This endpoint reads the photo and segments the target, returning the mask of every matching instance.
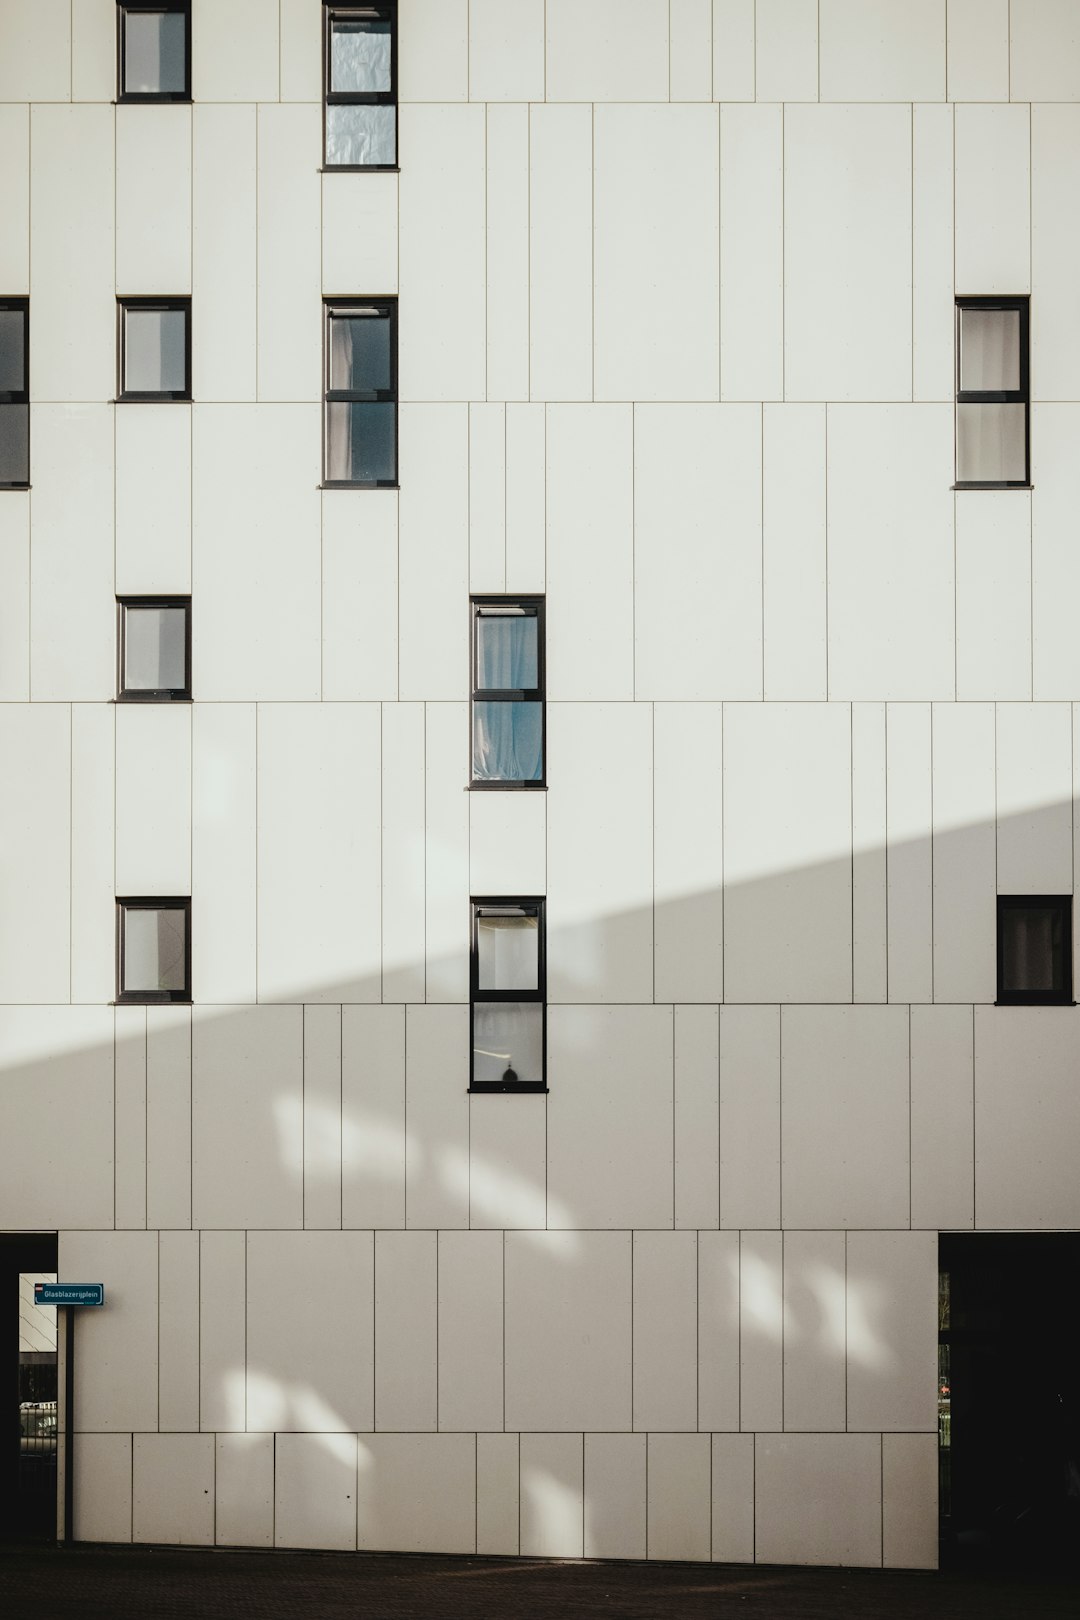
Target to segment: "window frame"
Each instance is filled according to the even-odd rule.
[[[324,296],[323,371],[323,398],[322,421],[323,443],[323,475],[321,487],[325,489],[395,489],[399,487],[399,391],[398,340],[398,300],[396,296]],[[393,478],[388,480],[333,480],[328,475],[330,440],[328,407],[333,403],[384,403],[393,405]],[[332,322],[335,317],[362,310],[373,310],[390,317],[391,389],[361,390],[335,389],[331,387],[332,345]]]
[[[1014,295],[956,296],[955,301],[955,351],[954,472],[957,478],[952,488],[959,490],[1031,489],[1030,418],[1030,294]],[[1022,404],[1024,408],[1024,441],[1025,475],[1022,480],[961,480],[958,475],[958,406],[982,404]],[[961,336],[962,312],[966,309],[1017,311],[1019,315],[1019,388],[1014,390],[965,390],[961,388]]]
[[[542,1094],[548,1092],[547,1073],[547,962],[546,939],[546,896],[489,896],[470,897],[470,1010],[469,1033],[469,1092],[477,1094]],[[542,1081],[478,1082],[475,1078],[475,1012],[477,1006],[501,1003],[539,1003],[541,1010]],[[506,907],[535,908],[538,920],[537,989],[533,992],[519,989],[481,991],[479,983],[479,945],[478,926],[482,907]]]
[[[151,104],[190,103],[192,99],[191,0],[164,0],[129,3],[125,0],[117,0],[117,90],[116,99],[118,104]],[[175,13],[185,17],[185,82],[183,91],[130,92],[125,89],[125,50],[127,17],[128,13],[158,14]]]
[[[996,912],[997,931],[996,950],[996,1006],[1074,1006],[1072,928],[1073,895],[998,894]],[[1034,908],[1057,909],[1062,921],[1062,949],[1061,972],[1064,988],[1060,993],[1010,990],[1005,986],[1005,931],[1002,918],[1010,911]]]
[[[191,896],[116,896],[116,1005],[149,1005],[192,1004],[192,987]],[[125,916],[128,910],[168,910],[183,911],[185,918],[184,984],[183,990],[129,991],[124,989],[124,975],[126,944]]]
[[[117,403],[145,403],[158,404],[187,403],[192,401],[192,300],[190,295],[141,295],[117,297],[118,324],[117,329]],[[140,391],[126,389],[125,384],[126,362],[126,318],[128,311],[182,311],[185,315],[185,385],[183,390]]]
[[[178,595],[139,595],[117,597],[117,702],[138,703],[191,702],[192,698],[191,662],[192,644],[191,597]],[[185,616],[185,685],[181,688],[139,689],[126,689],[126,615],[130,608],[160,608],[183,609]]]
[[[544,595],[531,593],[518,595],[484,593],[470,596],[470,632],[469,783],[470,791],[547,791],[546,669],[546,599]],[[494,702],[538,702],[541,707],[541,775],[531,781],[477,779],[473,774],[474,705],[479,701]],[[537,620],[537,687],[532,689],[481,688],[478,684],[478,627],[484,607],[519,607],[533,613]]]
[[[322,0],[323,12],[322,128],[323,132],[323,170],[330,173],[385,173],[399,172],[399,152],[397,7],[396,0],[384,0],[380,3],[348,5],[336,0]],[[386,92],[353,92],[331,91],[332,54],[331,49],[332,25],[335,20],[348,18],[386,20],[390,25],[390,90]],[[392,105],[394,109],[394,141],[395,161],[391,164],[338,164],[329,162],[327,151],[327,107],[347,105]]]
[[[0,390],[0,405],[24,405],[27,413],[26,480],[0,480],[0,490],[26,490],[30,488],[30,354],[29,296],[0,297],[0,312],[10,312],[21,313],[23,317],[23,388],[18,390]]]

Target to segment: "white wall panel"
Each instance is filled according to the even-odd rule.
[[[945,98],[946,49],[946,6],[943,0],[820,0],[820,91],[823,101],[939,101]]]
[[[909,1087],[908,1008],[857,1006],[853,1007],[788,1007],[782,1011],[783,1089],[782,1139],[783,1215],[785,1226],[818,1229],[907,1226],[909,1221]]]
[[[783,1282],[783,1237],[782,1233],[743,1231],[740,1236],[739,1260],[740,1280],[740,1428],[745,1431],[774,1431],[783,1428],[783,1341],[784,1319]]]
[[[544,0],[469,0],[468,11],[469,40],[469,95],[472,100],[493,102],[504,101],[537,102],[545,98],[545,49]]]
[[[469,971],[469,939],[462,908],[469,877],[469,795],[463,791],[467,761],[468,713],[466,702],[428,704],[426,720],[427,758],[427,839],[426,990],[428,1002],[465,1002],[468,997]],[[463,613],[460,621],[464,632],[467,624]]]
[[[723,400],[779,399],[784,395],[784,113],[778,106],[724,106],[721,111],[720,138],[721,241],[720,246],[720,390]],[[752,100],[752,53],[750,93],[731,99]],[[719,58],[714,69],[714,81],[720,68]]]
[[[357,1538],[357,1436],[346,1434],[282,1434],[275,1437],[274,1508],[274,1543],[276,1547],[354,1550]]]
[[[647,1461],[648,1436],[642,1434],[585,1434],[584,1442],[584,1557],[589,1558],[642,1558],[646,1557]]]
[[[724,803],[725,915],[725,998],[730,1001],[849,1000],[851,993],[851,888],[850,713],[843,705],[776,704],[758,705],[729,704],[725,710]]]
[[[322,693],[324,700],[395,699],[398,691],[398,491],[367,491],[359,501],[353,491],[322,492]]]
[[[191,106],[163,105],[150,120],[141,106],[118,106],[116,112],[116,288],[118,295],[159,294],[182,294],[191,292],[192,256],[192,181],[193,147]]]
[[[1076,1225],[1075,1146],[1080,1130],[1080,1094],[1075,1083],[1080,1051],[1076,1018],[1069,1011],[1017,1007],[1006,1010],[975,1008],[975,1223],[977,1228],[1068,1228]]]
[[[716,1434],[712,1436],[712,1533],[711,1556],[717,1562],[754,1562],[754,1457],[755,1439],[754,1435]]]
[[[911,1226],[935,1230],[971,1228],[973,1221],[974,1175],[973,1010],[965,1006],[912,1007],[911,1013]]]
[[[257,397],[264,401],[313,401],[321,398],[322,304],[320,216],[321,212],[320,157],[321,125],[318,109],[304,103],[279,106],[262,104],[257,111]]]
[[[759,1435],[755,1450],[755,1559],[762,1563],[880,1566],[881,1560],[881,1439],[875,1435]]]
[[[843,1431],[846,1426],[845,1362],[846,1358],[845,1234],[789,1231],[783,1236],[783,1427],[785,1431]]]
[[[375,705],[281,705],[262,705],[258,718],[258,848],[259,870],[258,941],[259,993],[266,1000],[377,1001],[380,996],[379,883],[379,711]]]
[[[760,412],[752,406],[672,405],[634,408],[634,489],[635,697],[663,699],[757,698],[761,696],[762,598],[762,445]]]
[[[130,403],[116,413],[116,485],[115,582],[118,595],[186,593],[190,591],[191,563],[192,416],[188,409],[162,409],[155,405]]]
[[[458,107],[445,104],[401,107],[399,129],[400,155],[399,277],[401,298],[409,313],[399,330],[400,397],[406,401],[482,399],[486,397],[485,270],[485,113],[479,105]]]
[[[217,1545],[271,1547],[273,1542],[274,1474],[274,1435],[253,1434],[220,1434],[216,1436],[215,1474],[216,1490],[215,1523]]]
[[[405,1012],[402,1006],[352,1006],[342,1007],[342,1100],[341,1123],[342,1225],[351,1228],[401,1227],[405,1222],[406,1133],[405,1128]]]
[[[322,65],[321,61],[322,17],[303,0],[280,0],[280,100],[285,101],[318,101],[322,94]]]
[[[1005,499],[994,492],[967,491],[956,498],[956,696],[958,700],[989,699],[1030,699],[1032,686],[1031,633],[1031,497],[1015,490]]]
[[[118,1432],[158,1429],[158,1238],[155,1232],[64,1232],[59,1241],[58,1274],[106,1279],[111,1308],[85,1313],[79,1323],[78,1359],[75,1371],[76,1430]]]
[[[5,40],[4,62],[0,74],[0,101],[67,102],[70,97],[71,57],[70,0],[0,0],[0,30]]]
[[[832,698],[909,700],[954,696],[954,664],[953,441],[953,410],[943,405],[916,407],[830,407],[828,412],[829,694]]]
[[[753,101],[755,94],[755,0],[712,0],[712,38],[713,98],[719,102],[738,101]]]
[[[955,110],[956,291],[961,294],[1022,293],[1030,288],[1030,108],[1026,106],[960,105]]]
[[[703,1232],[699,1233],[698,1331],[699,1386],[698,1391],[698,1427],[703,1430],[737,1431],[739,1427],[740,1383],[740,1292],[739,1233]]]
[[[828,696],[826,537],[826,414],[824,406],[764,406],[762,424],[763,695],[766,699],[823,700]]]
[[[947,0],[947,97],[952,102],[977,102],[1008,101],[1010,97],[1010,0]]]
[[[552,1088],[548,1101],[548,1225],[555,1229],[673,1226],[673,1023],[671,1007],[548,1007],[548,1073]],[[605,1427],[593,1422],[570,1427]]]
[[[195,1232],[161,1232],[159,1238],[159,1428],[164,1431],[198,1432],[199,1427],[199,1234]]]
[[[366,296],[395,294],[398,286],[398,174],[374,172],[361,174],[325,172],[322,177],[322,285],[325,295]]]
[[[540,405],[510,404],[506,413],[506,450],[505,527],[507,579],[514,590],[543,592],[546,580],[546,409]]]
[[[515,1434],[478,1434],[476,1438],[476,1552],[482,1556],[515,1556],[519,1549],[519,1436]]]
[[[501,1232],[438,1233],[438,1427],[443,1430],[500,1430],[503,1420],[503,1239]],[[408,1234],[417,1239],[425,1234]]]
[[[303,1016],[304,1068],[303,1108],[304,1194],[304,1227],[340,1229],[342,1193],[342,1073],[341,1006],[305,1006]]]
[[[463,405],[406,405],[399,412],[402,492],[399,498],[398,563],[398,675],[400,698],[441,700],[465,698],[469,690],[468,547],[468,409]],[[431,538],[437,532],[439,544],[433,548]],[[462,771],[467,762],[462,748]]]
[[[468,100],[469,37],[468,32],[469,0],[412,0],[401,9],[398,42],[399,72],[399,98],[405,102],[452,102]]]
[[[70,929],[71,823],[71,710],[65,705],[4,705],[0,709],[0,756],[4,761],[4,789],[0,796],[0,847],[5,853],[0,870],[0,1002],[67,1002],[71,991]]]
[[[246,1241],[244,1232],[211,1230],[200,1232],[200,1425],[202,1429],[241,1433],[246,1427]]]
[[[470,1226],[475,1229],[523,1229],[543,1227],[547,1222],[546,1175],[547,1153],[547,1103],[544,1095],[519,1095],[510,1100],[506,1096],[477,1094],[469,1098],[469,1194]],[[482,1428],[490,1425],[465,1423],[464,1427]]]
[[[421,1229],[467,1227],[469,1218],[468,1155],[468,1009],[462,1006],[412,1007],[406,1010],[406,1078],[405,1101],[406,1149],[406,1225]]]
[[[940,1002],[993,1001],[996,981],[996,923],[997,863],[995,843],[995,724],[993,707],[988,704],[935,705],[933,711],[933,857],[934,997]]]
[[[193,1224],[205,1227],[289,1228],[302,1226],[302,1012],[299,1007],[230,1008],[227,1013],[201,1009],[194,1017],[192,1071],[193,1153]]]
[[[546,0],[547,56],[547,96],[550,101],[637,102],[668,100],[668,20],[665,7],[658,7],[649,0],[595,0],[585,9],[575,0]]]
[[[711,1524],[711,1436],[653,1433],[648,1436],[647,1554],[648,1558],[706,1561],[710,1558]]]
[[[654,867],[655,997],[660,1001],[717,1002],[723,993],[722,726],[721,704],[661,704],[654,706]]]
[[[216,101],[274,102],[279,95],[278,14],[262,0],[194,0],[191,33],[193,90],[200,100]]]
[[[849,1430],[929,1431],[936,1426],[938,1233],[932,1232],[850,1232],[847,1239],[847,1422]]]
[[[672,0],[669,10],[669,86],[671,101],[709,101],[712,97],[712,0]]]
[[[383,1231],[375,1234],[375,1427],[391,1431],[429,1431],[438,1428],[438,1390],[437,1233],[428,1231],[404,1232]]]
[[[909,107],[857,105],[823,108],[793,105],[785,111],[784,193],[785,361],[786,398],[798,400],[886,401],[912,398],[911,343],[911,113]],[[825,74],[827,13],[822,16],[823,56],[822,95],[829,97]],[[895,7],[905,33],[912,32],[907,5]],[[865,80],[859,96],[869,99]]]
[[[913,252],[913,396],[914,400],[952,401],[954,388],[954,222],[953,165],[954,125],[952,108],[944,105],[921,105],[913,107],[913,183],[912,206]]]
[[[383,704],[381,720],[381,813],[382,847],[381,905],[382,999],[389,1002],[423,1001],[425,992],[425,931],[424,927],[425,853],[425,712],[423,704]]]
[[[756,96],[759,101],[816,101],[818,97],[818,0],[756,0]]]
[[[692,1232],[644,1232],[633,1233],[633,1427],[637,1430],[695,1430],[697,1426],[697,1234]]]
[[[1073,891],[1072,714],[1068,704],[998,704],[996,710],[997,818],[997,887],[999,893],[1066,894]]]
[[[257,270],[256,107],[201,104],[193,108],[192,341],[193,391],[194,399],[239,402],[256,398]]]
[[[887,1000],[887,879],[886,846],[887,810],[885,705],[881,703],[852,703],[852,757],[853,1001],[858,1002],[882,1002]]]
[[[131,704],[116,706],[116,891],[123,895],[189,895],[191,888],[192,720],[191,705]]]
[[[147,1136],[147,1225],[152,1228],[189,1228],[192,1224],[192,1009],[186,1005],[147,1007],[147,1059],[146,1082]]]
[[[360,1465],[357,1540],[358,1548],[460,1554],[476,1551],[476,1489],[475,1440],[473,1435],[401,1435],[363,1435],[359,1440]]]
[[[1080,20],[1069,0],[1010,0],[1011,94],[1019,101],[1080,101]]]
[[[114,1086],[115,1224],[118,1229],[146,1229],[146,1008],[141,1006],[119,1006],[114,1009]]]
[[[72,100],[111,102],[116,94],[116,19],[111,0],[72,0],[71,13],[72,43]]]
[[[581,1557],[583,1550],[583,1436],[571,1434],[522,1434],[520,1438],[520,1552],[525,1557],[563,1558]]]
[[[592,112],[588,106],[534,106],[530,108],[530,399],[537,400],[586,400],[593,395],[593,275]]]
[[[717,1009],[709,1006],[676,1006],[675,1011],[674,1098],[675,1228],[714,1228],[719,1223],[719,1063]]]
[[[888,999],[895,1002],[931,1002],[934,998],[933,969],[933,875],[932,826],[933,810],[931,712],[930,704],[889,704],[886,710]]]
[[[472,592],[502,592],[506,590],[505,513],[506,507],[505,468],[506,434],[505,405],[471,404],[468,415],[468,461],[469,587]]]
[[[469,887],[473,895],[543,895],[546,891],[547,796],[541,793],[511,792],[479,792],[469,796],[470,848]]]
[[[727,1228],[762,1228],[780,1226],[780,1009],[775,1006],[757,1007],[730,1005],[719,1008],[720,1226]]]
[[[1080,646],[1071,626],[1070,606],[1080,588],[1080,561],[1074,541],[1073,459],[1080,423],[1080,407],[1073,405],[1041,405],[1033,410],[1033,438],[1038,450],[1038,485],[1031,498],[1032,548],[1033,693],[1035,699],[1068,698],[1080,689]]]
[[[30,677],[30,495],[7,491],[0,507],[0,702],[20,702],[28,700]]]
[[[882,1561],[884,1568],[933,1569],[938,1568],[938,1447],[936,1434],[884,1434],[882,1438]]]
[[[74,1513],[78,1539],[89,1541],[130,1542],[132,1521],[132,1435],[128,1434],[89,1434],[81,1436],[75,1450]]]
[[[505,1241],[505,1421],[510,1430],[629,1430],[632,1416],[631,1369],[631,1232],[580,1231],[569,1236],[559,1232],[507,1233]],[[525,1552],[526,1440],[522,1435],[523,1535],[522,1548]]]
[[[214,1436],[179,1432],[175,1434],[137,1434],[133,1436],[132,1494],[133,1500],[132,1539],[135,1543],[176,1544],[187,1546],[213,1545],[215,1500],[214,1485],[215,1455]]]
[[[256,711],[254,705],[196,704],[193,709],[192,874],[192,905],[200,942],[192,958],[193,991],[196,1002],[240,1002],[256,1000]]]
[[[594,117],[594,247],[595,397],[616,400],[708,400],[718,398],[719,329],[716,290],[719,259],[719,160],[718,115],[712,105],[643,107],[639,105],[598,108]],[[589,14],[577,8],[578,25]]]
[[[0,178],[0,213],[6,222],[0,247],[0,278],[9,297],[29,293],[30,196],[30,110],[28,105],[0,104],[0,142],[6,155],[3,174]]]

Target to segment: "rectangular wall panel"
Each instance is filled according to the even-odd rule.
[[[462,1006],[410,1007],[406,1010],[406,1087],[405,1091],[406,1171],[406,1225],[419,1229],[467,1227],[469,1218],[468,1094],[468,1010]],[[442,1164],[441,1174],[432,1170],[435,1163]]]
[[[146,1229],[146,1008],[138,1006],[114,1008],[114,1140],[115,1162],[115,1224],[118,1229]]]
[[[27,701],[29,697],[30,673],[30,495],[7,492],[0,508],[0,701]]]
[[[740,1394],[740,1294],[739,1233],[702,1232],[699,1236],[698,1315],[698,1357],[699,1361],[698,1426],[700,1430],[738,1431]]]
[[[472,592],[502,593],[505,589],[506,435],[505,406],[474,404],[469,407],[468,428],[469,482],[468,487],[469,557],[469,585]]]
[[[468,728],[468,707],[465,702],[428,704],[426,712],[426,994],[428,1002],[462,1003],[468,999],[469,971],[469,934],[463,906],[469,879],[469,797],[464,790]]]
[[[486,177],[487,199],[486,264],[486,395],[489,400],[528,400],[530,375],[529,193],[530,109],[527,105],[491,106],[486,109]],[[498,11],[508,9],[497,0]]]
[[[946,54],[945,8],[938,0],[820,0],[820,91],[823,101],[943,101],[945,94]]]
[[[233,1003],[256,1000],[256,709],[253,704],[196,704],[192,711],[192,906],[199,942],[191,960],[195,1001]]]
[[[476,1442],[477,1494],[476,1551],[481,1556],[516,1556],[519,1546],[519,1436],[515,1434],[478,1434]]]
[[[246,1247],[244,1232],[212,1230],[200,1232],[200,1426],[203,1430],[242,1431],[246,1428]]]
[[[439,1233],[438,1239],[438,1423],[441,1430],[498,1431],[503,1425],[503,1235],[499,1232]]]
[[[1080,585],[1080,559],[1072,539],[1073,485],[1073,449],[1080,426],[1080,406],[1063,404],[1035,405],[1032,414],[1032,435],[1038,451],[1038,485],[1031,498],[1032,562],[1033,696],[1038,700],[1071,697],[1080,685],[1080,645],[1071,630],[1070,605]]]
[[[1038,362],[1031,381],[1035,399],[1076,400],[1080,394],[1080,318],[1070,293],[1080,272],[1080,231],[1070,202],[1080,185],[1080,106],[1032,106],[1031,198],[1032,266],[1031,340]],[[1040,445],[1040,487],[1042,483],[1043,452]]]
[[[958,105],[955,110],[956,293],[960,294],[1024,293],[1030,289],[1031,261],[1030,134],[1031,108],[1022,104],[1010,106]]]
[[[546,409],[541,405],[518,404],[506,406],[505,491],[505,542],[507,587],[513,591],[543,592],[546,579]]]
[[[129,403],[116,414],[116,589],[118,595],[190,593],[191,563],[191,490],[192,486],[191,413],[187,410],[162,410],[156,405]]]
[[[585,1434],[584,1440],[585,1523],[584,1528],[584,1557],[589,1558],[644,1558],[646,1553],[647,1483],[647,1458],[648,1436],[644,1434]]]
[[[29,293],[30,177],[30,106],[11,103],[0,107],[0,143],[7,156],[0,184],[0,215],[5,221],[5,229],[0,247],[0,279],[10,297]]]
[[[1031,496],[1014,490],[1005,501],[999,493],[967,491],[956,496],[956,697],[964,702],[977,699],[1030,700],[1032,690],[1031,633]]]
[[[115,931],[111,925],[117,891],[114,866],[116,793],[114,768],[115,710],[107,704],[77,704],[71,708],[71,1000],[108,1004],[116,994]]]
[[[824,700],[828,697],[826,483],[826,414],[824,406],[769,406],[763,409],[762,557],[764,699]]]
[[[1010,97],[1010,0],[949,0],[947,15],[947,99],[953,102],[977,102],[1008,101]]]
[[[780,1226],[780,1012],[777,1006],[749,1007],[728,1005],[719,1009],[720,1226],[730,1229]]]
[[[530,398],[534,400],[586,400],[593,396],[593,345],[592,290],[593,277],[592,114],[589,106],[536,106],[530,107]]]
[[[712,97],[712,13],[711,0],[673,0],[669,10],[670,42],[669,72],[671,101],[709,101]]]
[[[911,1014],[911,1226],[935,1230],[971,1228],[974,1217],[974,1120],[973,1009],[965,1006],[912,1007]]]
[[[542,100],[544,95],[545,57],[544,0],[471,0],[468,9],[469,33],[469,94],[471,100],[490,101],[508,100],[526,102]]]
[[[405,1009],[400,1006],[352,1006],[342,1007],[342,1082],[341,1124],[342,1226],[349,1228],[404,1227],[405,1221],[406,1138],[405,1133]]]
[[[755,10],[756,32],[756,99],[764,102],[815,101],[818,95],[818,0],[756,0]]]
[[[890,1001],[928,1002],[933,1000],[933,900],[931,710],[927,704],[889,704],[886,713],[887,817],[887,876],[888,996]]]
[[[841,1232],[788,1232],[783,1236],[783,1427],[785,1431],[842,1431],[846,1426],[845,1364],[847,1349],[847,1330],[845,1300],[845,1238]]]
[[[994,708],[989,704],[935,705],[933,709],[933,865],[934,997],[939,1002],[990,1002],[996,994],[996,905],[997,881]]]
[[[744,1231],[740,1236],[740,1427],[743,1431],[776,1430],[783,1428],[783,1237],[781,1233]]]
[[[1073,892],[1072,718],[1069,704],[998,704],[996,708],[997,820],[997,880],[999,893],[1069,894]]]
[[[322,492],[322,693],[324,700],[395,699],[398,691],[398,491],[367,491],[359,502],[352,491],[327,491]]]
[[[257,111],[257,397],[264,401],[314,401],[321,397],[322,306],[320,217],[321,191],[317,163],[320,135],[318,108],[305,104],[276,105],[262,104]]]
[[[189,1228],[192,1224],[193,1157],[192,1111],[192,1009],[183,1005],[172,1007],[147,1007],[146,1094],[147,1225],[152,1228]]]
[[[342,1085],[341,1006],[305,1006],[303,1016],[304,1064],[304,1224],[306,1228],[341,1228],[342,1132]]]
[[[375,1426],[388,1431],[429,1431],[438,1427],[437,1360],[437,1234],[433,1232],[379,1232],[375,1238]]]
[[[913,396],[914,400],[951,401],[954,390],[954,260],[953,111],[948,105],[918,105],[913,108],[913,180],[912,184],[913,234]]]
[[[118,106],[116,112],[116,288],[118,295],[183,294],[191,292],[192,256],[192,107],[167,104],[157,109],[157,116],[148,121],[141,106]]]
[[[853,703],[851,707],[852,727],[852,761],[853,1001],[858,1002],[882,1002],[888,999],[887,882],[886,706],[882,703]]]
[[[935,1232],[850,1232],[847,1239],[848,1402],[847,1421],[849,1430],[930,1431],[935,1425],[936,1408],[938,1239]]]
[[[70,930],[71,794],[71,709],[66,705],[6,705],[0,706],[0,756],[4,761],[5,790],[0,797],[0,848],[18,852],[18,860],[6,859],[0,872],[0,1002],[68,1002],[71,990]]]
[[[192,337],[193,393],[197,400],[235,402],[255,399],[256,392],[258,300],[256,290],[257,258],[257,154],[256,107],[198,104],[193,108]]]
[[[116,882],[119,895],[189,895],[191,891],[192,795],[192,708],[186,704],[130,704],[116,707]]]
[[[691,1232],[635,1232],[633,1238],[633,1279],[634,1361],[633,1427],[637,1430],[694,1430],[697,1426],[697,1237]]]
[[[469,577],[469,494],[468,411],[464,405],[414,405],[403,407],[399,415],[402,492],[399,498],[398,560],[398,652],[399,696],[403,699],[463,699],[469,691],[468,605]],[[437,531],[440,544],[433,548],[430,537]]]
[[[389,1002],[423,1001],[425,992],[424,896],[426,872],[424,856],[425,828],[425,712],[423,704],[383,704],[381,743],[382,775],[382,1000]]]
[[[159,1240],[159,1322],[161,1334],[159,1356],[159,1429],[169,1430],[198,1433],[199,1424],[199,1234],[195,1232],[161,1232]]]
[[[647,1530],[647,1556],[651,1558],[699,1561],[707,1561],[710,1555],[711,1525],[711,1437],[706,1435],[654,1434],[648,1435]]]
[[[755,94],[755,0],[712,0],[713,98],[719,102],[738,101],[753,101]]]
[[[784,395],[784,207],[783,109],[773,106],[727,106],[721,109],[720,138],[721,239],[720,244],[720,397],[725,400],[781,399]],[[730,97],[722,89],[713,89],[720,100],[753,100],[752,83],[749,94]],[[752,81],[752,24],[751,20],[751,77]]]
[[[398,292],[398,254],[399,186],[397,173],[354,173],[325,170],[322,175],[322,287],[325,296],[389,296]]]
[[[582,1557],[583,1548],[583,1436],[572,1434],[523,1434],[520,1439],[520,1553],[527,1557],[564,1558]]]
[[[722,704],[655,704],[654,709],[654,860],[655,998],[662,1001],[718,1002],[723,996]]]
[[[719,1224],[719,1055],[717,1008],[706,1006],[676,1006],[675,1011],[675,1104],[674,1127],[675,1151],[675,1228],[713,1228]]]

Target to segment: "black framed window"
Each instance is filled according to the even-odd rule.
[[[396,4],[341,5],[324,0],[324,160],[326,167],[344,169],[394,169],[397,165],[397,83]]]
[[[118,100],[126,102],[164,102],[191,101],[190,0],[161,0],[157,3],[123,3],[117,5]]]
[[[25,298],[0,298],[0,487],[25,489],[29,484],[29,301]]]
[[[191,1001],[191,897],[131,897],[117,899],[117,1002],[143,1004]]]
[[[119,376],[118,399],[122,401],[153,402],[189,401],[191,397],[191,299],[187,297],[131,297],[118,300],[118,362]]]
[[[1025,488],[1030,484],[1029,373],[1029,297],[965,297],[956,299],[956,486],[960,488]]]
[[[540,597],[505,597],[484,596],[471,598],[472,636],[471,785],[477,788],[544,788],[546,740],[544,598]]]
[[[191,597],[142,596],[118,599],[118,699],[126,701],[185,701],[191,699]]]
[[[999,1004],[1073,1004],[1072,960],[1072,895],[999,895],[997,901],[997,1000]]]
[[[397,299],[365,299],[325,301],[325,341],[324,483],[336,487],[395,487],[397,479]]]
[[[485,1092],[546,1091],[546,961],[545,900],[540,897],[473,897],[470,987],[471,1015],[470,1090]]]

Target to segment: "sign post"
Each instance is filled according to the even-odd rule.
[[[36,1282],[34,1286],[34,1301],[36,1305],[54,1306],[65,1310],[65,1410],[64,1437],[64,1527],[63,1546],[70,1547],[74,1542],[74,1476],[73,1453],[74,1419],[74,1335],[75,1309],[83,1307],[102,1307],[104,1303],[104,1287],[103,1283],[77,1284],[53,1282]]]

